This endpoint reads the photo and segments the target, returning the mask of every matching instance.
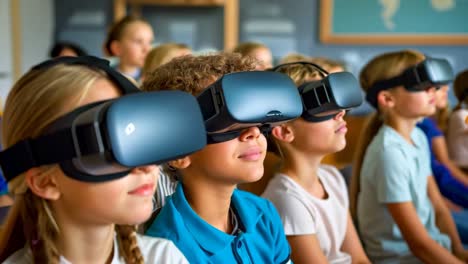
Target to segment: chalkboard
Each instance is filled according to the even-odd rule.
[[[341,0],[320,0],[320,37],[322,42],[340,44],[386,44],[461,45],[468,44],[468,24],[466,20],[468,12],[468,0],[413,0],[409,1],[397,0],[361,0],[357,1]]]

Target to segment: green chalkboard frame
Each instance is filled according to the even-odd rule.
[[[365,45],[468,45],[468,34],[447,35],[447,34],[442,35],[437,33],[431,34],[426,33],[422,34],[407,35],[391,34],[374,34],[370,35],[356,34],[337,34],[332,31],[334,0],[320,0],[320,4],[319,37],[321,42],[326,44]],[[352,19],[351,17],[347,19]]]

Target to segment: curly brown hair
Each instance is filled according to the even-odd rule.
[[[220,53],[216,54],[199,56],[188,55],[176,58],[149,73],[142,86],[142,90],[146,91],[169,90],[180,90],[196,95],[200,94],[208,85],[224,75],[230,73],[244,71],[250,71],[255,69],[255,59],[248,57],[243,57],[239,54],[229,53]]]

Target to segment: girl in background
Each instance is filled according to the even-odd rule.
[[[141,69],[144,65],[146,57],[151,48],[154,38],[153,30],[150,24],[141,18],[132,16],[128,16],[113,24],[109,31],[104,45],[105,53],[109,56],[117,57],[119,61],[117,65],[115,66],[118,71],[138,82],[140,81],[141,75]]]

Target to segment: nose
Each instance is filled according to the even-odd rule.
[[[341,119],[345,116],[346,112],[347,111],[343,110],[341,111],[335,115],[334,119],[336,120],[340,120]]]
[[[154,172],[157,173],[159,172],[159,166],[155,165],[145,165],[147,166],[142,166],[133,168],[132,171],[134,173],[139,174],[137,173],[141,173],[145,174]]]
[[[242,131],[240,137],[239,135],[239,140],[242,141],[244,141],[256,139],[261,135],[260,129],[257,127],[249,127]]]
[[[436,91],[436,87],[434,86],[432,86],[425,91],[430,94],[434,94]]]

